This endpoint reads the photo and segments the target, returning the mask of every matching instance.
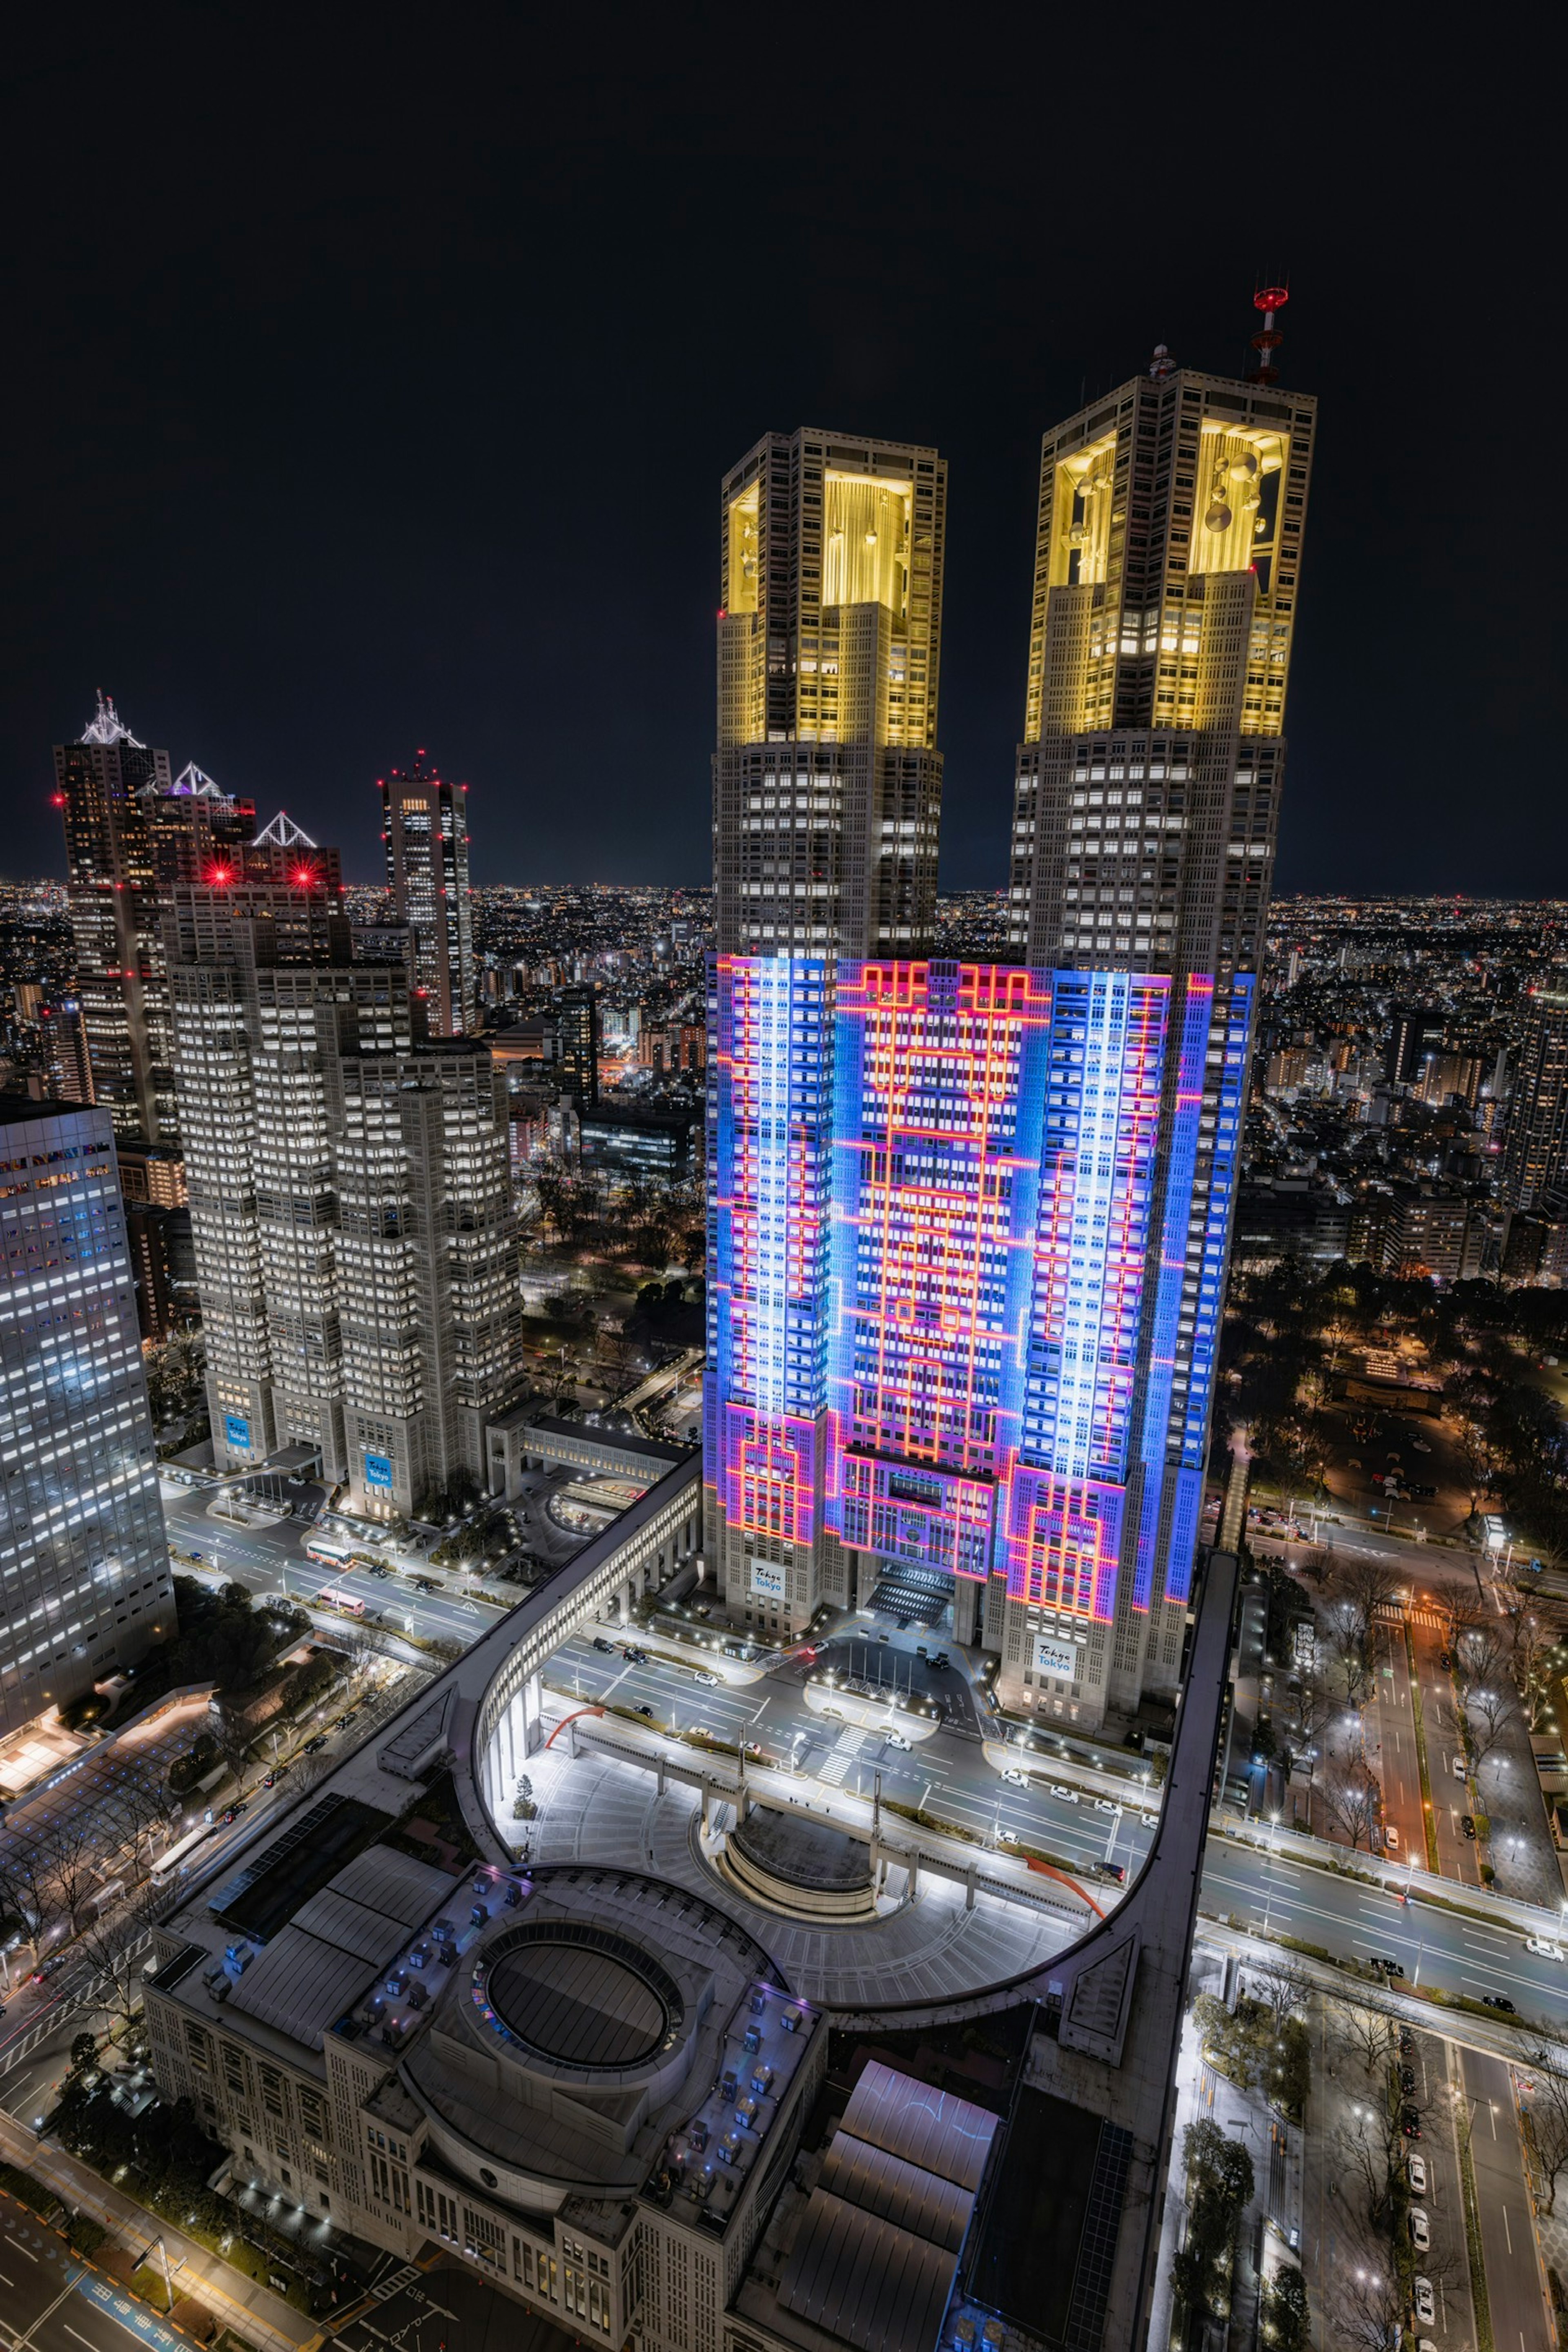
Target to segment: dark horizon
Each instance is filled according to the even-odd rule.
[[[1412,67],[1395,33],[1358,28],[1355,75],[1263,33],[1247,80],[1268,99],[1257,162],[1238,177],[1190,144],[1207,77],[1160,19],[1116,131],[1121,171],[1045,174],[1030,83],[1054,52],[1043,31],[999,60],[984,44],[942,50],[935,146],[847,142],[837,123],[858,36],[820,89],[805,68],[769,62],[769,109],[804,108],[795,143],[760,150],[732,104],[744,32],[662,41],[628,16],[602,58],[546,55],[521,20],[485,7],[434,36],[313,29],[307,57],[217,17],[169,6],[83,35],[35,21],[21,28],[6,152],[23,235],[10,258],[12,598],[0,751],[17,872],[63,873],[49,746],[81,731],[102,684],[138,735],[340,845],[352,879],[377,879],[376,778],[424,743],[445,772],[470,782],[474,880],[706,882],[720,478],[762,432],[809,423],[936,444],[951,467],[939,740],[946,756],[942,887],[1002,885],[1024,688],[1040,431],[1170,345],[1178,364],[1242,373],[1260,278],[1290,277],[1280,378],[1321,403],[1290,695],[1279,891],[1568,893],[1552,639],[1562,599],[1550,530],[1529,520],[1534,439],[1513,418],[1555,378],[1556,324],[1525,240],[1545,189],[1526,95],[1502,122],[1477,119],[1458,57]],[[115,100],[72,141],[84,74]]]

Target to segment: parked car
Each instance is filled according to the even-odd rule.
[[[1094,1809],[1103,1813],[1110,1814],[1114,1813],[1120,1810],[1112,1801],[1102,1797],[1094,1800]]]
[[[602,1637],[593,1637],[592,1646],[595,1652],[607,1655],[614,1654],[614,1645],[607,1640]]]
[[[1428,2179],[1425,2158],[1412,2149],[1407,2158],[1407,2170],[1410,2188],[1416,2196],[1425,2196],[1427,2190]]]
[[[1052,1784],[1050,1793],[1055,1799],[1076,1806],[1079,1802],[1079,1791],[1063,1785]]]
[[[1369,1960],[1369,1964],[1392,1978],[1403,1978],[1405,1974],[1404,1966],[1393,1958],[1388,1956],[1372,1956]]]
[[[1477,1833],[1475,1821],[1472,1815],[1467,1813],[1460,1816],[1460,1826],[1463,1835],[1468,1840],[1475,1840]]]
[[[1452,1760],[1453,1776],[1458,1780],[1464,1780],[1467,1776],[1466,1763],[1462,1752],[1455,1755]]]
[[[1139,1817],[1140,1825],[1144,1827],[1152,1829],[1158,1826],[1159,1815],[1143,1811]]]
[[[1002,1828],[998,1833],[1000,1843],[1016,1847],[1019,1842],[1017,1832],[1010,1828]]]
[[[1402,2087],[1407,2094],[1413,2094],[1415,2088],[1416,2078],[1414,2068],[1406,2065],[1400,2069],[1400,2079]]]
[[[325,1734],[317,1734],[304,1743],[304,1753],[314,1754],[322,1750],[327,1746],[327,1738]]]
[[[1427,2215],[1422,2208],[1414,2205],[1409,2211],[1409,2226],[1412,2243],[1416,2251],[1425,2252],[1430,2249],[1431,2238]]]
[[[1384,1839],[1385,1850],[1391,1853],[1397,1853],[1400,1842],[1397,1828],[1391,1824],[1384,1825]]]
[[[1418,2274],[1414,2281],[1413,2293],[1416,2319],[1423,2325],[1434,2325],[1436,2318],[1436,2301],[1431,2281]]]
[[[636,1710],[638,1715],[650,1719],[654,1717],[654,1710],[650,1705],[645,1703],[638,1706]]]
[[[1110,1862],[1100,1864],[1103,1874],[1120,1885],[1125,1884],[1127,1874],[1125,1865],[1120,1863]]]
[[[1402,2133],[1406,2138],[1418,2139],[1422,2135],[1418,2113],[1413,2108],[1406,2108],[1402,2111],[1400,2128]]]
[[[1489,1993],[1482,1996],[1483,2004],[1500,2012],[1511,2015],[1516,2013],[1515,2005],[1510,1998],[1493,1993]]]

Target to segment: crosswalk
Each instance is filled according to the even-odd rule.
[[[848,1727],[839,1736],[833,1750],[816,1770],[816,1777],[833,1785],[841,1785],[856,1758],[865,1744],[868,1734],[862,1727]]]
[[[1407,1611],[1396,1601],[1379,1603],[1373,1613],[1377,1622],[1392,1625],[1405,1623],[1425,1630],[1443,1633],[1449,1631],[1449,1619],[1435,1608],[1418,1604]]]

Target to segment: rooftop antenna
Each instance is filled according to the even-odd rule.
[[[168,796],[188,796],[206,798],[226,798],[221,787],[194,762],[190,761],[177,775],[169,788]]]
[[[1282,331],[1276,327],[1276,317],[1289,300],[1289,289],[1287,285],[1261,288],[1254,292],[1254,307],[1263,314],[1263,328],[1251,339],[1253,348],[1260,354],[1258,363],[1253,372],[1253,381],[1260,384],[1271,384],[1278,381],[1278,369],[1273,363],[1273,354],[1283,341]]]
[[[1167,345],[1162,342],[1155,345],[1149,365],[1148,373],[1151,379],[1156,382],[1163,382],[1168,379],[1174,371],[1174,362]]]
[[[97,691],[97,710],[79,740],[87,743],[109,745],[123,742],[134,748],[145,748],[119,717],[111,698],[100,688]]]

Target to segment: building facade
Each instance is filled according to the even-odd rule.
[[[483,1045],[426,1034],[426,1003],[405,969],[354,962],[348,926],[331,889],[303,885],[174,891],[168,912],[175,1052],[196,1273],[206,1339],[208,1402],[216,1459],[229,1471],[256,1465],[292,1443],[319,1446],[326,1478],[347,1483],[354,1508],[386,1517],[409,1513],[424,1498],[484,1484],[483,1424],[510,1396],[520,1312],[504,1093]]]
[[[1516,1212],[1568,1210],[1568,968],[1556,972],[1530,996],[1524,1014],[1509,1106],[1503,1164],[1502,1190],[1506,1207]]]
[[[100,694],[97,712],[79,741],[55,747],[56,803],[62,812],[68,859],[68,902],[77,961],[77,987],[97,1102],[108,1110],[117,1134],[158,1143],[176,1140],[168,999],[158,918],[153,806],[172,786],[168,753],[142,744],[121,719],[111,700]]]
[[[108,1109],[0,1096],[0,1229],[5,1260],[0,1292],[0,1728],[8,1733],[138,1659],[153,1640],[174,1631],[174,1607],[142,1356],[133,1276]]]
[[[477,1024],[466,786],[450,784],[425,769],[421,751],[410,772],[394,770],[381,783],[387,883],[396,920],[408,926],[416,982],[426,997],[431,1034],[444,1035],[471,1034]]]
[[[1111,1686],[1125,1706],[1140,1689],[1173,1693],[1208,1442],[1214,1359],[1227,1261],[1238,1147],[1283,782],[1285,708],[1315,425],[1315,403],[1261,376],[1245,383],[1173,367],[1162,351],[1148,372],[1048,431],[1043,444],[1025,735],[1017,758],[1011,890],[1014,946],[1031,966],[1080,965],[1169,975],[1172,985],[1160,1128],[1160,1279],[1146,1289],[1148,1390],[1137,1441],[1141,1608],[1118,1631]]]
[[[934,909],[942,770],[936,741],[946,485],[945,463],[932,448],[803,430],[763,437],[725,478],[721,497],[721,606],[718,627],[718,744],[712,774],[717,941],[720,952],[827,957],[917,953],[927,938]]]
[[[1008,1703],[1092,1727],[1117,1703],[1116,1645],[1158,1596],[1184,1612],[1202,1483],[1191,1486],[1191,1517],[1165,1527],[1146,1505],[1152,1443],[1171,1418],[1180,1292],[1165,1262],[1168,1234],[1185,1232],[1195,1160],[1195,1097],[1163,1182],[1156,1160],[1166,1067],[1192,1046],[1171,1024],[1172,984],[1166,976],[928,961],[717,958],[711,982],[705,1559],[728,1617],[741,1623],[795,1634],[821,1604],[865,1608],[878,1595],[934,1620],[951,1604],[956,1638],[996,1650]],[[1184,1393],[1196,1433],[1206,1428],[1208,1360]]]

